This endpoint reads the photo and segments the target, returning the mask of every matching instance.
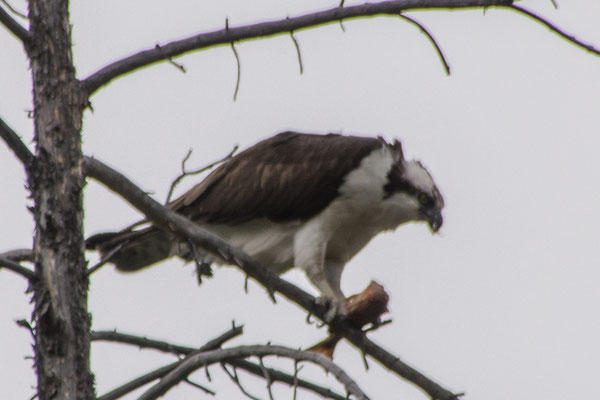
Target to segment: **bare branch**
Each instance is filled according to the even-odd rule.
[[[236,265],[248,275],[265,287],[277,292],[306,310],[310,314],[314,315],[323,320],[326,311],[324,306],[316,302],[314,297],[263,267],[244,253],[230,245],[211,233],[204,230],[191,221],[154,201],[124,176],[93,158],[85,157],[84,162],[86,173],[116,192],[147,216],[155,225],[185,239],[191,240],[210,252],[216,253],[228,263]],[[429,394],[432,399],[447,400],[455,400],[455,395],[404,363],[400,359],[369,340],[362,331],[353,328],[347,324],[343,323],[335,326],[335,333],[346,337],[350,342],[390,370],[420,387]]]
[[[105,265],[110,262],[112,256],[116,254],[120,251],[124,244],[120,244],[113,249],[101,259],[98,263],[91,267],[87,269],[86,274],[89,276],[94,273],[98,270]]]
[[[91,333],[91,341],[110,341],[137,346],[141,348],[149,348],[173,354],[178,356],[190,354],[197,351],[216,349],[229,339],[233,337],[236,332],[241,331],[242,327],[238,327],[234,324],[231,329],[198,349],[190,347],[173,344],[158,340],[150,339],[143,337],[119,333],[115,331],[97,331]],[[329,389],[297,377],[299,369],[295,363],[295,375],[291,375],[272,368],[264,367],[273,381],[285,383],[291,386],[296,386],[317,393],[323,397],[338,400],[346,400],[346,396],[335,393]],[[150,382],[163,377],[177,366],[180,362],[175,362],[144,375],[102,396],[97,400],[113,400]],[[263,368],[259,365],[245,360],[236,360],[226,363],[262,378],[264,374]],[[207,379],[211,381],[210,375],[206,367]]]
[[[128,382],[109,392],[97,398],[97,400],[116,400],[133,391],[149,383],[161,378],[173,370],[182,361],[178,361],[152,371]]]
[[[590,44],[585,43],[578,39],[574,36],[565,32],[565,31],[546,19],[522,7],[513,4],[507,7],[529,17],[547,27],[551,31],[561,37],[565,39],[575,45],[586,50],[591,53],[596,55],[600,55],[600,49],[597,48]]]
[[[35,280],[35,275],[33,271],[5,257],[0,256],[0,269],[5,268],[14,272],[22,276],[31,282],[34,278]]]
[[[301,76],[303,73],[303,65],[301,53],[298,41],[297,40],[294,35],[294,31],[290,31],[290,36],[293,42],[297,53],[300,71]]]
[[[263,362],[263,358],[259,356],[259,365],[263,374],[263,376],[266,382],[266,386],[268,391],[269,397],[270,400],[274,400],[273,394],[271,389],[273,381],[271,377],[269,372],[265,366]]]
[[[29,169],[35,158],[33,154],[24,143],[23,143],[18,134],[7,125],[1,117],[0,119],[0,138],[2,138],[7,145],[21,161],[27,170]],[[2,10],[0,7],[0,15]]]
[[[128,334],[120,333],[116,331],[93,331],[91,334],[91,341],[108,341],[134,345],[143,348],[150,348],[161,351],[178,355],[187,354],[198,351],[206,351],[216,349],[220,347],[226,342],[242,334],[243,332],[243,326],[234,326],[231,329],[197,349],[190,347],[177,345],[166,342]]]
[[[0,0],[9,10],[10,11],[17,16],[25,20],[28,20],[28,17],[23,13],[15,9],[8,1],[4,0]]]
[[[234,93],[233,100],[236,101],[240,83],[241,73],[241,65],[239,57],[233,41],[230,44],[236,60],[237,70],[237,74],[236,85]]]
[[[221,366],[224,371],[236,385],[245,396],[252,400],[260,400],[260,399],[250,394],[242,385],[238,376],[236,367],[234,365],[233,369],[233,373],[229,371],[229,370],[225,364],[226,363],[220,363]]]
[[[189,356],[177,367],[138,398],[141,400],[148,400],[155,399],[161,396],[186,377],[195,370],[217,362],[226,362],[231,360],[250,357],[254,356],[261,357],[274,355],[300,361],[308,361],[317,364],[333,375],[338,381],[344,385],[347,391],[359,399],[367,400],[368,398],[356,383],[339,367],[326,357],[316,353],[297,350],[292,349],[281,346],[265,345],[256,345],[254,346],[241,346],[233,348],[225,349],[193,354]]]
[[[450,67],[446,60],[442,50],[433,36],[421,23],[416,20],[401,13],[399,16],[403,19],[413,24],[419,28],[424,35],[426,35],[434,47],[443,65],[447,75],[450,75]]]
[[[227,155],[222,158],[207,165],[199,169],[192,171],[186,171],[185,165],[190,156],[191,156],[192,150],[190,149],[182,161],[181,168],[181,173],[172,183],[167,197],[166,204],[170,202],[171,198],[176,187],[180,182],[184,178],[188,176],[196,175],[211,169],[215,167],[215,166],[224,162],[231,158],[236,152],[240,146],[235,145],[231,151]]]
[[[16,250],[11,250],[0,254],[0,256],[8,259],[14,262],[22,262],[24,261],[29,262],[33,262],[33,253],[31,249],[14,249]]]
[[[297,377],[297,373],[300,368],[296,370],[294,375],[290,375],[272,368],[265,367],[265,368],[273,382],[281,382],[293,387],[294,388],[299,387],[316,393],[323,397],[338,400],[346,400],[346,396],[343,396],[323,387]],[[259,377],[264,377],[263,369],[261,366],[245,360],[228,361],[229,364]]]
[[[31,38],[30,32],[14,19],[4,8],[0,7],[0,23],[6,27],[8,31],[15,35],[27,48]],[[14,12],[15,12],[4,0],[3,2],[6,6]],[[22,14],[17,13],[18,16]]]
[[[179,63],[178,63],[171,58],[168,58],[167,61],[172,65],[182,72],[182,73],[186,73],[187,71],[184,65]]]
[[[190,379],[187,378],[183,381],[185,382],[192,386],[193,386],[201,390],[207,394],[214,396],[216,395],[216,392],[205,387],[197,383],[190,380]]]
[[[174,57],[188,52],[250,39],[262,38],[336,22],[346,19],[353,19],[381,15],[397,15],[405,11],[417,9],[462,8],[501,6],[510,6],[514,0],[392,0],[345,7],[337,6],[328,10],[311,13],[305,15],[238,27],[231,27],[227,24],[224,29],[195,35],[185,39],[173,41],[162,46],[158,49],[152,48],[129,56],[104,67],[83,80],[82,85],[85,93],[89,96],[111,81],[136,69]]]
[[[243,330],[243,326],[233,326],[232,329],[213,339],[198,349],[173,344],[162,341],[150,339],[133,335],[119,333],[115,331],[97,331],[91,333],[91,341],[109,341],[134,345],[143,348],[149,348],[178,355],[213,350],[217,349],[225,342],[241,334]],[[125,384],[98,398],[98,400],[113,400],[121,397],[155,380],[163,377],[180,365],[182,360],[172,363],[141,376]]]

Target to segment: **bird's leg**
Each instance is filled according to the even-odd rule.
[[[325,315],[325,322],[330,323],[339,318],[343,318],[346,316],[345,301],[345,297],[340,287],[341,274],[343,267],[336,263],[325,262],[321,267],[315,266],[306,270],[307,275],[309,279],[319,290],[323,296],[317,300],[327,306],[327,311]]]
[[[318,301],[327,305],[327,311],[324,317],[326,323],[331,323],[337,316],[345,316],[345,298],[340,288],[339,281],[340,283],[341,268],[336,264],[327,262],[326,257],[326,249],[328,237],[324,236],[318,220],[314,220],[298,232],[294,239],[294,259],[296,266],[305,271],[309,279],[317,288],[321,292],[322,296]]]
[[[324,266],[325,278],[333,294],[334,315],[335,317],[346,318],[347,312],[345,302],[346,298],[341,289],[341,276],[345,264],[326,260]]]

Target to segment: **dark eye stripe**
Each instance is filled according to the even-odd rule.
[[[399,165],[395,163],[390,170],[387,177],[389,182],[384,186],[384,198],[388,198],[392,195],[397,192],[403,192],[411,195],[416,196],[420,190],[403,178],[401,169]]]

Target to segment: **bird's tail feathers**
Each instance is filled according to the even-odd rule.
[[[173,241],[169,234],[154,227],[149,227],[144,229],[133,231],[109,232],[97,234],[90,237],[86,240],[86,248],[90,250],[98,250],[103,258],[108,258],[110,263],[114,264],[120,271],[127,272],[134,272],[156,263],[170,256],[172,247]]]

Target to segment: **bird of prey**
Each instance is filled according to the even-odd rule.
[[[248,254],[274,272],[280,274],[294,267],[303,270],[322,295],[333,315],[344,314],[344,298],[340,285],[343,268],[374,236],[383,231],[393,230],[406,222],[421,221],[428,223],[432,232],[437,232],[442,224],[443,198],[430,174],[419,161],[405,159],[399,142],[388,143],[382,138],[329,134],[325,135],[284,132],[260,142],[229,159],[209,174],[205,179],[168,205],[173,210],[189,218]],[[145,228],[98,235],[87,240],[89,247],[98,249],[103,256],[112,253],[110,260],[120,271],[136,271],[172,256],[190,260],[196,252],[190,246],[151,224]],[[224,263],[217,255],[211,261]]]

